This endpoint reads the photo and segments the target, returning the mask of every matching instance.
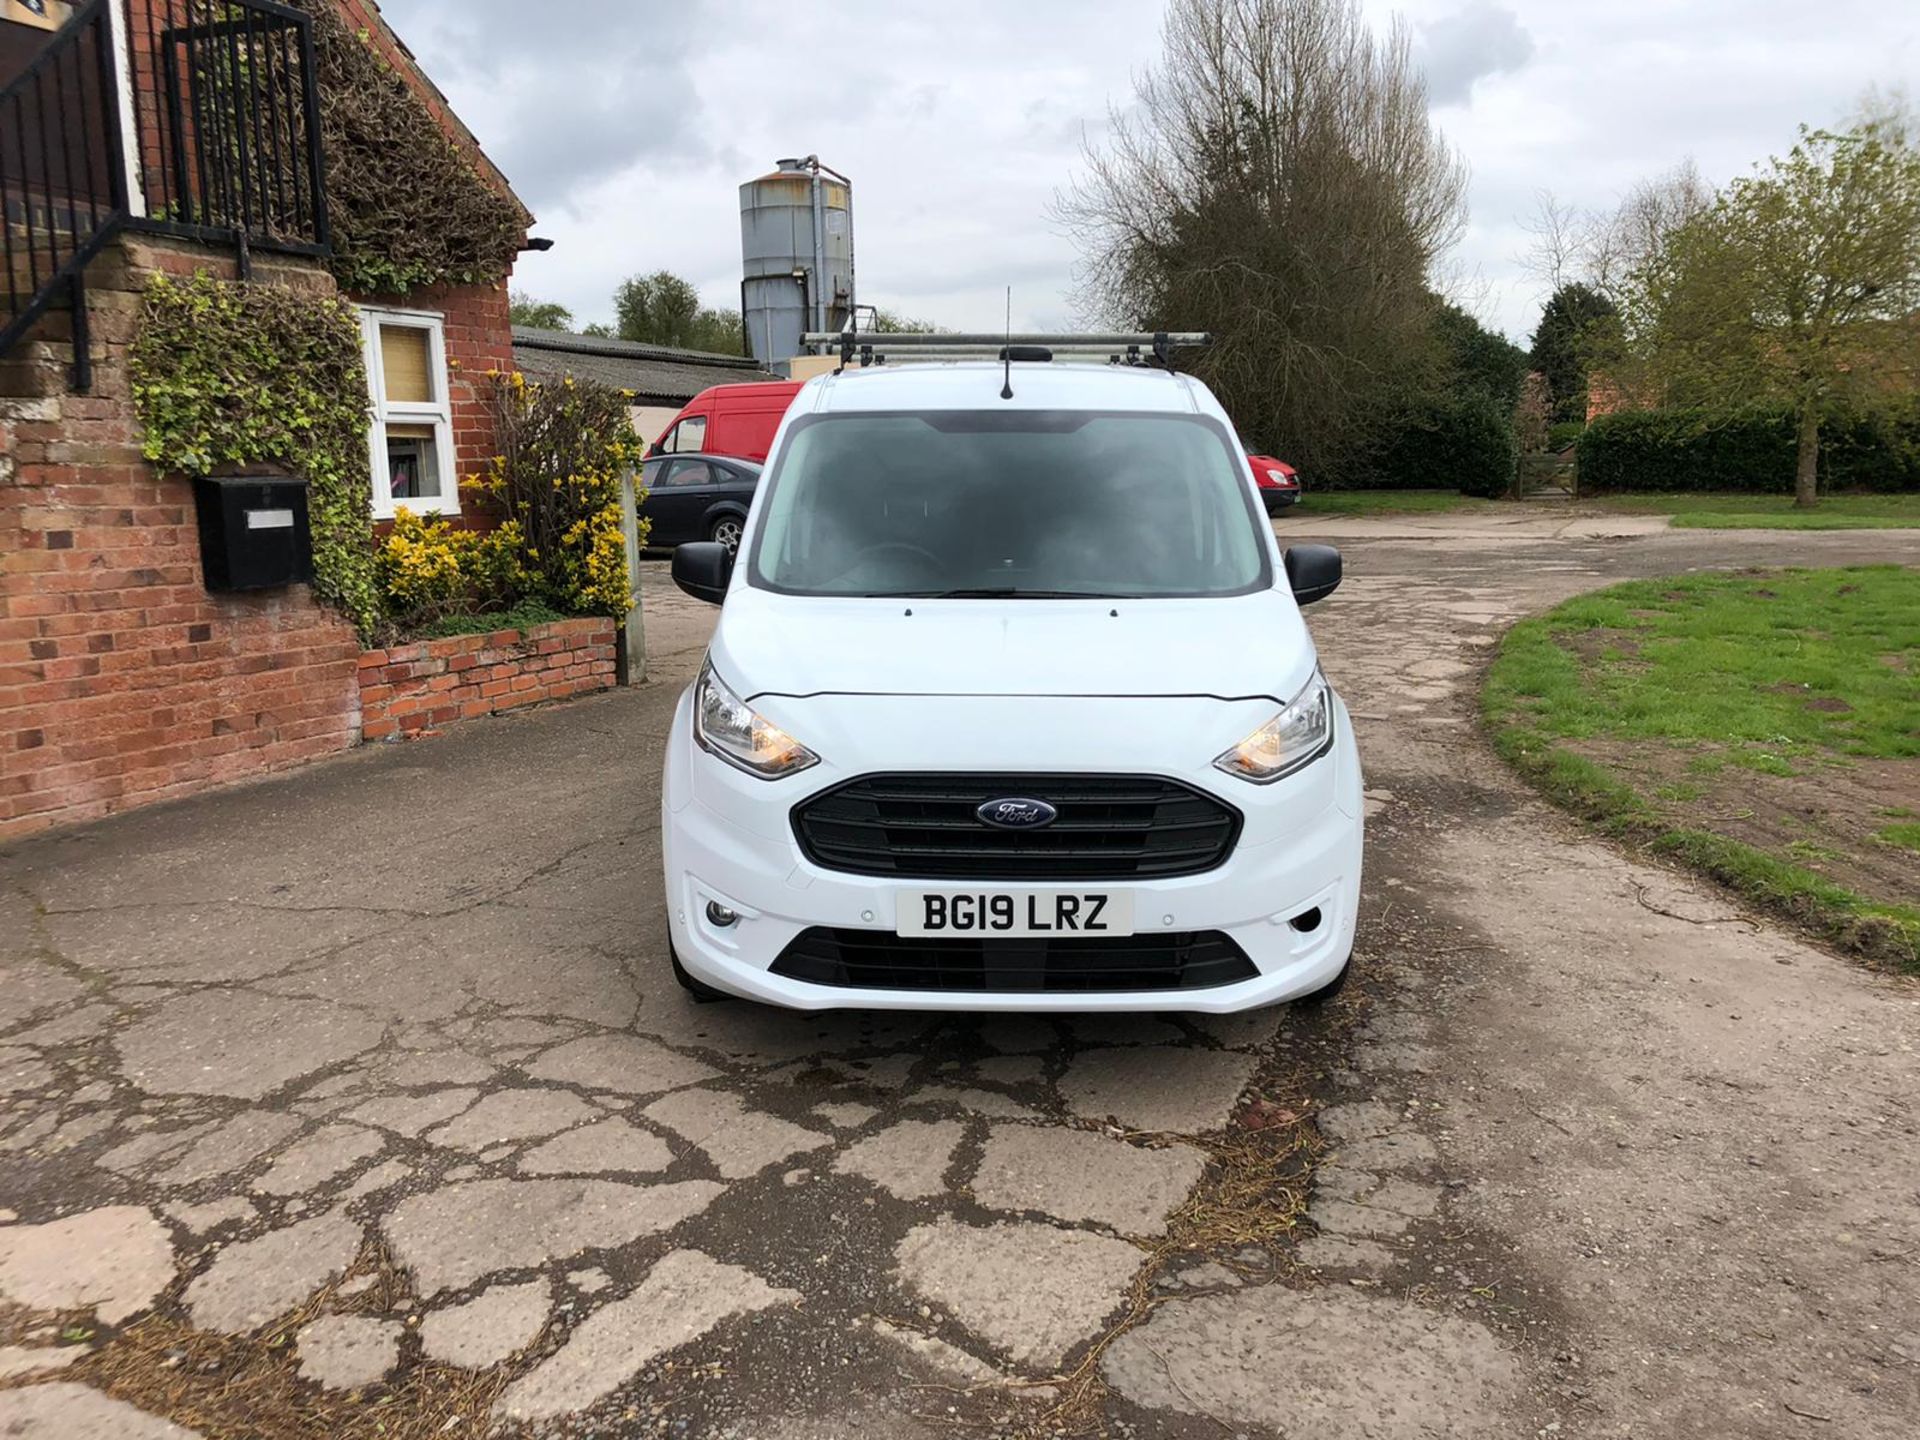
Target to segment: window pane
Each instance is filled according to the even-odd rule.
[[[666,488],[707,485],[714,482],[709,466],[703,461],[676,461],[662,484]]]
[[[692,416],[683,419],[675,429],[667,448],[674,453],[694,453],[704,449],[707,421],[706,416]]]
[[[442,497],[442,491],[433,426],[427,425],[388,425],[387,430],[387,449],[392,498],[398,504],[408,500]]]
[[[431,373],[430,332],[422,327],[381,325],[380,334],[387,403],[431,404],[437,399]]]

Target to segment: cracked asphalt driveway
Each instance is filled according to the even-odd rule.
[[[1537,804],[1484,750],[1471,723],[1476,668],[1507,621],[1613,579],[1706,565],[1912,560],[1910,535],[1647,533],[1516,513],[1510,524],[1281,521],[1347,546],[1349,583],[1311,618],[1361,732],[1372,823],[1358,985],[1323,1013],[1087,1020],[787,1012],[687,1003],[666,969],[654,788],[671,700],[697,664],[709,613],[647,577],[656,682],[0,850],[0,1434],[26,1437],[261,1436],[268,1390],[304,1398],[284,1434],[895,1436],[1068,1430],[1153,1436],[1910,1435],[1920,1429],[1920,1003],[1913,988],[1832,959],[1683,878],[1624,859]],[[193,1336],[230,1337],[205,1364]]]

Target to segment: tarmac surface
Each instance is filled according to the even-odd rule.
[[[1367,772],[1371,832],[1355,985],[1321,1011],[1095,1019],[789,1012],[688,1002],[668,972],[657,841],[660,753],[673,700],[697,667],[713,612],[646,573],[650,683],[0,848],[0,1436],[134,1439],[251,1434],[213,1392],[150,1386],[110,1362],[150,1322],[269,1343],[288,1384],[319,1396],[419,1394],[421,1377],[475,1375],[496,1383],[444,1432],[799,1437],[1099,1432],[1143,1436],[1830,1436],[1883,1440],[1920,1434],[1920,990],[1821,952],[1691,879],[1632,860],[1546,807],[1501,767],[1475,728],[1477,674],[1510,621],[1612,580],[1706,567],[1920,560],[1916,532],[1711,532],[1537,506],[1498,523],[1282,518],[1281,536],[1341,543],[1350,578],[1309,615],[1329,674],[1352,708]]]

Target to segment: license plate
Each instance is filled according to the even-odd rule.
[[[1132,897],[1128,892],[1069,890],[1007,892],[945,891],[903,891],[897,897],[897,932],[904,936],[934,937],[1073,938],[1133,935]]]

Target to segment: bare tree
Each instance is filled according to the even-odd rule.
[[[1715,194],[1689,156],[1664,174],[1636,183],[1611,216],[1594,221],[1587,236],[1583,280],[1615,300],[1659,252],[1667,238],[1702,215],[1714,204]]]
[[[1518,222],[1532,240],[1516,260],[1534,277],[1554,291],[1576,284],[1588,286],[1616,300],[1635,272],[1655,254],[1666,236],[1700,215],[1713,203],[1714,193],[1690,157],[1663,174],[1636,182],[1610,214],[1562,201],[1549,190],[1538,190],[1534,212]]]
[[[1407,32],[1397,21],[1378,39],[1361,19],[1357,0],[1172,0],[1164,23],[1162,60],[1137,80],[1133,113],[1115,113],[1106,143],[1086,148],[1083,176],[1056,199],[1055,213],[1081,246],[1080,302],[1089,317],[1142,327],[1211,330],[1216,343],[1198,364],[1247,433],[1327,473],[1363,467],[1384,415],[1420,383],[1422,367],[1432,365],[1430,273],[1464,226],[1465,167],[1430,124],[1423,80],[1411,62]]]
[[[1585,278],[1584,269],[1596,223],[1591,213],[1568,202],[1561,202],[1549,189],[1536,190],[1536,207],[1532,216],[1519,220],[1520,227],[1532,237],[1527,249],[1516,258],[1528,273],[1556,292],[1568,283]]]

